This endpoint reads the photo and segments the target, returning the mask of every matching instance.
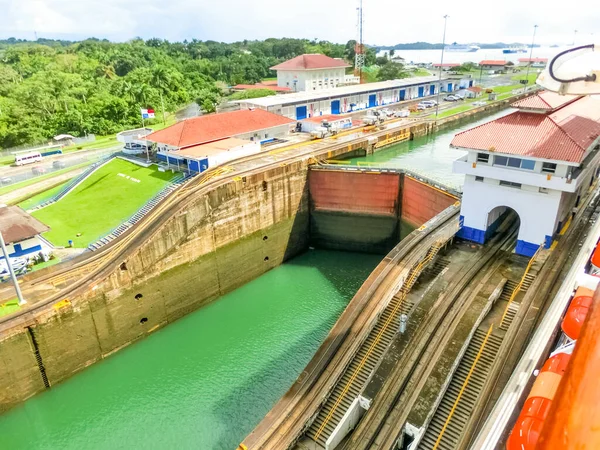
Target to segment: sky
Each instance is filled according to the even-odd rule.
[[[13,37],[27,39],[38,37],[73,40],[89,37],[105,38],[115,41],[124,41],[138,36],[145,39],[155,37],[176,41],[187,39],[212,40],[228,42],[276,37],[314,38],[343,43],[356,37],[358,0],[303,0],[299,2],[264,0],[0,0],[0,38]],[[444,15],[448,14],[446,42],[531,42],[534,24],[538,24],[536,44],[571,44],[577,29],[577,44],[592,43],[600,34],[600,8],[595,6],[595,0],[571,0],[564,4],[556,0],[536,1],[510,0],[473,2],[432,0],[428,2],[389,0],[364,0],[364,41],[371,45],[390,45],[415,41],[442,42]]]

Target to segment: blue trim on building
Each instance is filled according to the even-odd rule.
[[[157,158],[157,159],[161,161],[165,161],[166,163],[167,159],[167,156],[163,154],[159,153],[158,152],[156,156]]]
[[[552,244],[553,240],[553,236],[546,235],[545,238],[544,243],[544,247],[545,249],[549,249]]]
[[[9,258],[15,257],[19,257],[31,254],[32,253],[38,252],[42,250],[42,246],[40,245],[28,248],[23,250],[20,244],[14,244],[13,246],[14,252],[9,254]],[[0,255],[0,260],[5,258],[3,255]]]
[[[522,240],[518,240],[517,245],[515,251],[517,254],[529,257],[532,257],[535,253],[539,247],[539,245],[537,244],[527,242]]]
[[[476,229],[471,227],[466,227],[464,226],[458,231],[457,236],[464,239],[482,244],[485,242],[485,231]]]

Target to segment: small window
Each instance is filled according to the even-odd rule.
[[[555,173],[556,171],[557,165],[554,163],[543,163],[542,168],[542,172],[549,173]]]
[[[547,194],[549,192],[548,189],[549,188],[540,187],[539,189],[539,193],[542,193]]]
[[[491,155],[484,153],[478,153],[477,156],[477,162],[489,163],[489,156]]]
[[[484,181],[484,177],[478,176],[476,176],[475,179],[475,181],[479,182],[483,182]]]
[[[521,159],[517,158],[508,158],[508,167],[519,168],[520,168],[521,164]]]
[[[534,170],[535,166],[535,161],[531,160],[527,160],[523,159],[522,161],[521,159],[521,168],[523,169],[530,170]]]
[[[505,166],[506,166],[508,162],[508,158],[503,156],[495,156],[494,159],[494,165]]]
[[[502,186],[510,187],[512,188],[521,189],[521,185],[522,186],[520,183],[516,183],[502,180],[500,180],[499,184]]]

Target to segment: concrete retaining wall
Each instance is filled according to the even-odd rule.
[[[103,281],[78,297],[69,298],[70,303],[36,318],[30,327],[33,338],[27,328],[16,327],[3,334],[0,344],[0,412],[45,389],[35,351],[37,347],[50,387],[82,369],[255,278],[307,248],[309,232],[309,213],[307,171],[308,161],[303,161],[268,171],[220,186],[208,194],[200,196],[172,217],[129,258]]]

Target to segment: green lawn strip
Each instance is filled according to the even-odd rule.
[[[13,313],[19,310],[20,308],[18,304],[18,299],[14,299],[1,304],[0,305],[0,317],[2,317]]]
[[[469,110],[469,109],[473,108],[473,105],[469,104],[464,104],[459,106],[439,113],[438,115],[438,119]]]
[[[2,195],[15,190],[21,188],[31,185],[44,180],[55,177],[73,170],[92,164],[93,161],[90,161],[53,172],[16,183],[0,188],[0,195]]]
[[[176,174],[169,172],[159,172],[155,166],[145,168],[120,159],[116,159],[98,169],[76,188],[58,202],[47,207],[33,212],[33,216],[50,227],[50,231],[44,233],[44,237],[57,246],[67,246],[69,240],[73,240],[74,247],[83,248],[108,233],[130,217],[163,188]],[[141,182],[136,182],[118,174],[133,177]]]
[[[31,272],[55,265],[61,262],[61,258],[55,258],[48,260],[48,261],[36,264],[32,267]]]
[[[70,180],[68,180],[54,187],[39,193],[25,200],[18,203],[18,204],[22,209],[26,210],[38,204],[42,203],[58,193]]]

